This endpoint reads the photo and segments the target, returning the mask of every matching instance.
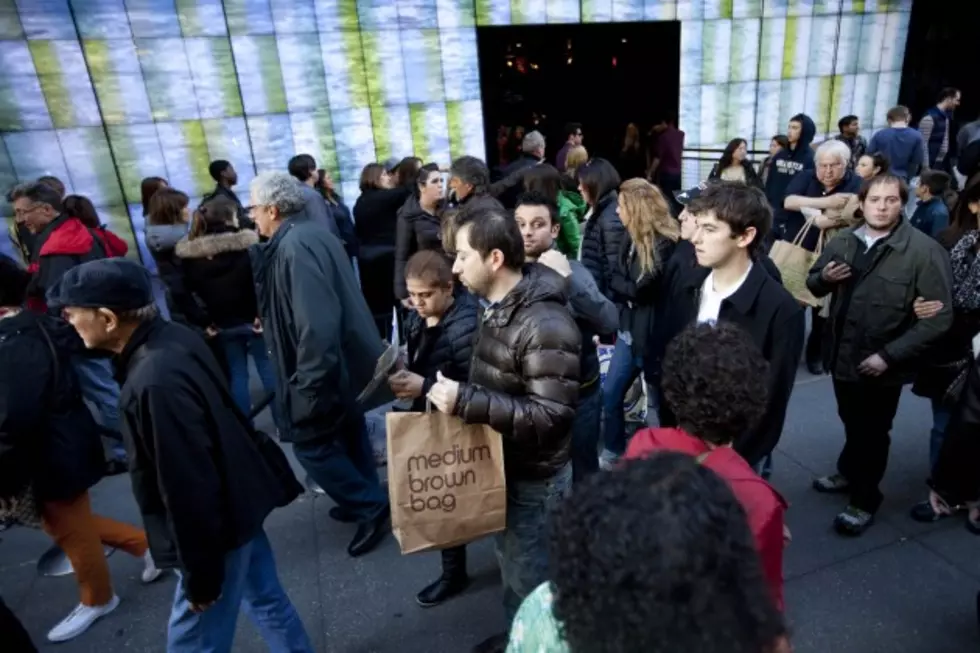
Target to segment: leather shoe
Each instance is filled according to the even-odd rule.
[[[390,513],[390,506],[385,506],[384,510],[376,517],[368,521],[359,524],[356,532],[347,549],[348,554],[352,557],[358,557],[367,553],[374,549],[389,531],[388,520]]]
[[[330,517],[336,521],[343,523],[357,523],[357,517],[338,506],[334,506],[329,509],[328,513]]]
[[[427,586],[417,594],[416,600],[421,607],[433,607],[463,592],[470,582],[466,569],[466,550],[465,545],[441,550],[442,573],[438,579]]]
[[[504,653],[507,648],[509,637],[507,633],[499,633],[488,638],[472,649],[472,653]]]
[[[810,374],[817,376],[823,375],[825,372],[822,363],[819,359],[808,359],[806,362],[806,366]]]

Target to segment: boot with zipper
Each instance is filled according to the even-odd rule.
[[[441,550],[442,574],[437,580],[426,587],[417,595],[417,603],[423,607],[433,607],[463,592],[470,582],[466,569],[466,549],[464,545]]]

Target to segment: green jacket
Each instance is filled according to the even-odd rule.
[[[867,250],[862,237],[864,226],[845,229],[829,242],[808,274],[807,286],[817,298],[833,293],[825,337],[831,340],[830,370],[835,379],[843,381],[869,381],[889,385],[899,385],[913,381],[919,359],[952,326],[951,269],[948,254],[938,243],[903,220],[889,238],[878,247],[866,271],[858,277],[845,280],[838,287],[825,281],[821,275],[823,268],[831,261],[853,264],[859,254]],[[942,301],[943,307],[937,316],[919,321],[913,313],[913,302],[918,297]],[[879,354],[888,364],[887,371],[877,378],[858,373],[859,363],[874,354]],[[855,284],[849,303],[844,300],[846,284]],[[840,315],[845,302],[847,315]]]
[[[585,201],[579,193],[574,191],[560,190],[557,199],[561,228],[556,243],[559,251],[571,258],[578,258],[581,241],[581,233],[580,224],[587,211],[587,206]]]

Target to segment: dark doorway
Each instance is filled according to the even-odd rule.
[[[676,116],[679,96],[680,22],[646,22],[642,23],[583,24],[500,27],[482,27],[477,29],[482,100],[488,161],[492,168],[499,164],[498,130],[501,125],[542,131],[547,141],[547,157],[550,162],[566,140],[562,129],[567,122],[582,122],[585,144],[590,156],[601,156],[615,161],[622,147],[627,124],[633,121],[645,136],[651,126],[667,116]],[[520,143],[510,143],[510,158]]]

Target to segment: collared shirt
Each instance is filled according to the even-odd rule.
[[[744,274],[732,287],[724,291],[717,291],[714,286],[714,270],[707,276],[702,286],[700,304],[697,319],[697,323],[716,322],[719,317],[722,302],[739,290],[746,281],[754,263],[750,262]]]

